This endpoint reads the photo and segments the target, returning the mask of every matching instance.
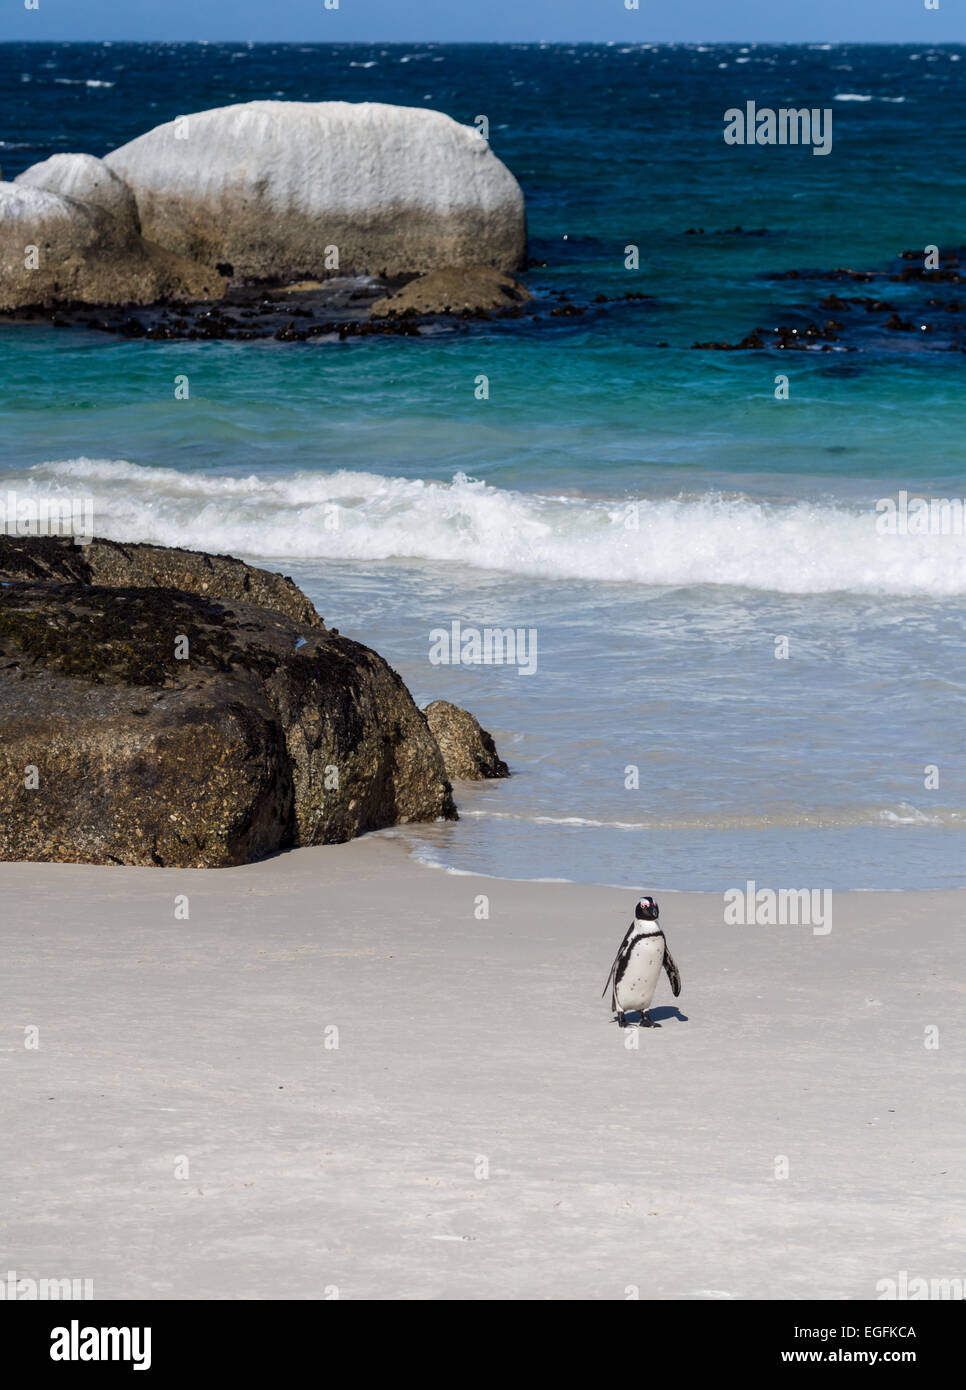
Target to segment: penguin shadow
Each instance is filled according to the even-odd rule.
[[[673,1019],[680,1023],[686,1023],[690,1020],[677,1006],[661,1006],[659,1007],[652,1007],[649,1011],[651,1026],[660,1026],[663,1022]],[[640,1011],[628,1011],[626,1017],[628,1026],[636,1026],[640,1024],[641,1016]]]

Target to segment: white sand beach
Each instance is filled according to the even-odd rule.
[[[93,1278],[95,1298],[626,1299],[875,1298],[878,1280],[966,1274],[966,1203],[963,1196],[966,956],[961,892],[836,894],[830,934],[799,926],[724,926],[720,895],[662,892],[659,881],[610,888],[476,878],[436,872],[409,859],[401,840],[381,834],[336,847],[300,850],[247,868],[204,871],[0,863],[4,913],[1,1153],[4,1267],[23,1277]],[[677,1002],[663,979],[652,1012],[661,1029],[619,1031],[599,994],[639,892],[654,891],[685,988]],[[190,920],[175,919],[176,896],[188,895]],[[475,917],[478,894],[489,897],[489,919]]]

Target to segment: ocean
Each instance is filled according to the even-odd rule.
[[[920,331],[921,284],[811,280],[805,272],[839,268],[897,273],[902,252],[963,244],[966,46],[140,45],[0,45],[3,178],[61,150],[100,154],[183,112],[260,98],[368,100],[436,108],[469,125],[485,115],[493,148],[520,180],[528,203],[532,284],[542,299],[562,292],[587,313],[464,324],[418,337],[306,343],[136,342],[77,328],[0,323],[0,491],[93,497],[97,534],[226,552],[293,575],[331,624],[384,654],[422,703],[443,696],[469,708],[494,735],[513,777],[458,789],[459,823],[395,829],[418,857],[455,872],[717,891],[755,881],[761,888],[894,889],[963,886],[966,815],[966,536],[881,533],[875,505],[887,498],[966,498],[964,363],[955,284],[942,284],[930,312],[953,336]],[[800,351],[694,349],[811,317],[829,293],[880,296],[912,316],[910,331],[870,333]],[[723,113],[754,99],[758,106],[831,109],[834,147],[819,158],[807,146],[726,146]],[[433,633],[452,624],[525,633],[536,666],[436,664]],[[175,377],[189,377],[190,399],[175,399]]]

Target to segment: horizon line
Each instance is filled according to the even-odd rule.
[[[334,40],[291,39],[284,40],[225,38],[210,39],[128,38],[64,39],[44,38],[0,39],[0,47],[33,44],[95,45],[116,44],[163,44],[169,46],[189,45],[238,44],[254,47],[277,47],[298,46],[325,47],[442,45],[474,47],[587,46],[612,47],[619,44],[629,48],[692,47],[716,48],[749,45],[755,47],[911,47],[918,46],[928,49],[966,46],[966,39],[924,42],[909,39],[876,41],[855,39],[827,40],[810,39],[788,40],[743,39],[721,40],[640,40],[633,42],[622,39],[599,40],[583,39],[416,39],[406,40],[356,39]]]

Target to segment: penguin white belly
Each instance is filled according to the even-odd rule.
[[[642,938],[635,943],[629,961],[621,979],[616,986],[616,997],[618,1009],[623,1012],[649,1009],[663,965],[665,945],[663,937]]]

